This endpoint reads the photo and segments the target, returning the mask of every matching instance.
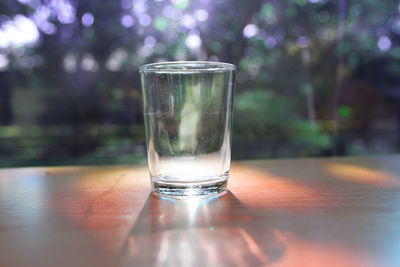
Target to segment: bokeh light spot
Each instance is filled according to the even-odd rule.
[[[400,19],[396,19],[398,20],[393,20],[391,26],[391,30],[397,34],[400,35]]]
[[[201,21],[206,21],[208,18],[208,12],[204,9],[200,9],[195,11],[195,16],[198,21],[203,22]]]
[[[51,35],[56,33],[57,31],[57,27],[52,23],[46,21],[44,22],[39,25],[39,29],[44,33],[48,35]]]
[[[189,1],[187,0],[171,0],[171,1],[174,5],[177,8],[182,10],[186,9],[189,3]]]
[[[202,42],[200,36],[198,34],[192,33],[187,37],[185,42],[186,46],[190,49],[195,49],[200,47]]]
[[[166,5],[163,9],[162,14],[167,18],[173,19],[175,20],[179,20],[182,16],[182,11],[178,9],[177,9],[170,5]]]
[[[134,12],[138,14],[142,14],[146,12],[147,8],[146,3],[143,1],[135,1],[133,7]]]
[[[27,45],[32,45],[36,44],[39,39],[39,33],[38,29],[35,24],[32,20],[22,15],[19,14],[14,17],[12,21],[6,21],[0,29],[0,47],[4,48],[11,47],[21,47]]]
[[[385,36],[383,36],[379,38],[378,43],[378,48],[382,51],[388,51],[391,47],[392,43],[389,37]]]
[[[154,50],[153,47],[148,46],[144,45],[140,50],[139,53],[141,56],[146,58],[147,57],[151,56]]]
[[[134,18],[130,15],[129,15],[126,14],[121,17],[121,25],[127,28],[128,28],[133,26],[135,22]]]
[[[7,69],[9,62],[9,61],[6,55],[2,54],[0,54],[0,71],[2,71],[6,69]]]
[[[19,0],[17,1],[23,4],[28,4],[32,1],[30,0]]]
[[[258,31],[258,27],[254,24],[248,24],[248,26],[247,24],[243,30],[243,33],[244,37],[249,38],[251,38],[257,35]]]
[[[155,37],[151,36],[147,36],[144,41],[144,44],[147,46],[151,47],[155,46],[156,42],[156,41]]]
[[[111,54],[106,63],[106,68],[111,71],[119,71],[122,67],[124,60],[126,60],[127,59],[129,55],[128,54],[124,49],[120,48],[119,48],[114,51]]]
[[[96,71],[98,68],[98,64],[94,58],[91,54],[85,54],[82,60],[81,65],[82,69],[85,71]]]
[[[9,41],[6,34],[0,29],[0,48],[7,48],[9,45]]]
[[[340,107],[339,105],[338,111],[339,115],[344,118],[348,118],[352,116],[352,110],[349,106],[345,105],[341,105]]]
[[[94,21],[94,17],[91,13],[87,12],[88,13],[84,13],[81,20],[83,25],[86,27],[90,27],[93,23]]]
[[[181,20],[181,24],[185,27],[189,29],[192,29],[196,27],[196,21],[191,15],[187,14],[185,14]]]
[[[52,1],[51,3],[55,10],[57,10],[58,15],[57,16],[58,21],[63,24],[70,24],[74,22],[75,20],[76,11],[75,9],[69,1],[61,0],[57,1]]]
[[[121,0],[121,7],[125,9],[130,9],[132,6],[132,1],[130,0]]]
[[[298,38],[296,44],[297,42],[297,44],[300,48],[304,48],[308,46],[309,42],[309,39],[307,37],[303,36],[302,36]]]
[[[66,72],[70,72],[70,73],[75,71],[77,66],[76,57],[72,54],[68,54],[64,57],[63,64],[64,69]]]
[[[162,31],[166,29],[167,27],[167,20],[165,18],[161,17],[157,17],[154,21],[153,24],[156,29],[160,31]]]
[[[277,43],[276,39],[272,36],[268,36],[268,38],[267,36],[264,42],[266,47],[269,48],[273,48],[275,47]]]
[[[147,26],[151,24],[152,20],[150,16],[146,14],[142,14],[139,18],[139,23],[144,26]]]

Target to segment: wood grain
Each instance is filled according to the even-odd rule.
[[[182,201],[158,198],[151,194],[147,168],[143,166],[35,168],[0,169],[0,266],[241,266],[386,266],[391,267],[400,266],[400,155],[348,158],[242,161],[233,163],[228,193],[218,198]]]

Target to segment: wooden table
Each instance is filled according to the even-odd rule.
[[[219,198],[182,201],[158,198],[150,194],[149,179],[146,166],[33,168],[0,169],[0,266],[227,266],[303,266],[307,267],[350,266],[400,266],[400,155],[370,157],[323,159],[271,160],[233,162],[228,193]]]

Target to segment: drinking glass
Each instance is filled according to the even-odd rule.
[[[149,64],[139,67],[144,104],[144,118],[145,122],[148,164],[153,192],[159,195],[181,198],[192,196],[207,196],[221,194],[226,191],[230,167],[232,114],[235,74],[236,68],[233,64],[214,62],[192,61],[180,61]]]

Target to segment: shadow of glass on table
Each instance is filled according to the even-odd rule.
[[[229,190],[228,193],[218,198],[183,200],[160,198],[150,194],[136,221],[124,242],[119,258],[124,266],[196,266],[271,266],[275,267],[300,266],[324,266],[328,267],[337,266],[376,266],[376,262],[363,248],[358,242],[353,243],[351,235],[343,240],[336,239],[333,234],[341,231],[348,232],[340,222],[345,218],[338,219],[338,226],[335,222],[325,223],[335,219],[321,210],[310,211],[279,208],[279,209],[247,207]]]
[[[172,266],[243,266],[247,265],[256,266],[264,265],[280,257],[284,252],[284,247],[274,238],[274,234],[269,227],[265,227],[260,235],[260,229],[250,223],[255,215],[242,204],[229,190],[225,195],[215,198],[206,199],[176,200],[157,197],[150,194],[142,210],[125,243],[123,250],[124,265],[129,265],[133,263],[138,266],[156,266],[166,264]]]

